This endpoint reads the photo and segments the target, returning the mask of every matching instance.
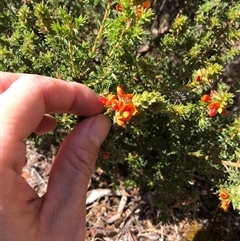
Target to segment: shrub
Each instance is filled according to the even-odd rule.
[[[172,20],[170,27],[154,39],[149,27],[156,25],[156,14],[149,6],[149,2],[124,0],[114,1],[83,0],[79,1],[26,0],[21,3],[14,1],[5,2],[1,16],[0,59],[0,68],[5,71],[24,72],[45,75],[85,84],[99,93],[101,102],[106,108],[106,112],[113,120],[113,126],[107,139],[100,150],[98,165],[102,166],[106,172],[111,171],[116,183],[122,169],[126,186],[135,186],[144,190],[149,189],[154,191],[156,203],[161,206],[163,216],[167,213],[169,205],[175,202],[181,203],[188,197],[196,196],[195,175],[205,176],[217,188],[223,209],[227,209],[231,201],[234,208],[240,208],[240,179],[238,171],[240,164],[240,120],[236,93],[240,84],[239,79],[230,84],[221,81],[222,69],[239,54],[238,44],[240,37],[240,2],[227,0],[195,1],[180,1],[181,8]],[[60,128],[71,129],[79,119],[75,116],[59,115]],[[141,53],[140,48],[145,45],[150,50]],[[187,8],[193,3],[192,12]]]

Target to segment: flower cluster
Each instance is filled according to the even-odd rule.
[[[228,198],[229,198],[229,192],[228,194],[227,190],[221,190],[219,193],[219,197],[221,201],[221,203],[220,207],[225,211],[227,211],[229,206],[230,202]]]
[[[142,13],[142,9],[149,9],[151,5],[151,2],[149,1],[145,1],[141,4],[136,6],[135,12],[135,16],[136,20],[140,18],[138,17],[141,17]],[[123,7],[119,4],[116,5],[116,9],[118,12],[122,12],[123,11]]]
[[[125,126],[126,123],[129,122],[133,115],[134,117],[138,112],[135,105],[132,103],[132,99],[134,95],[135,94],[126,94],[122,86],[118,86],[117,89],[117,95],[109,94],[105,97],[100,97],[99,101],[106,107],[107,107],[109,112],[115,112],[114,119],[114,123],[116,123],[120,126]]]
[[[210,95],[208,95],[206,94],[201,97],[201,100],[206,103],[208,103],[208,107],[209,111],[208,113],[210,117],[214,117],[217,113],[224,115],[226,114],[226,111],[224,107],[221,103],[221,99],[217,92],[215,90],[211,90]]]

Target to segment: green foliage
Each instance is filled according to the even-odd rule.
[[[231,192],[233,207],[240,208],[239,194],[240,180],[238,172],[232,172],[232,165],[240,162],[240,126],[239,111],[233,111],[233,95],[230,91],[239,88],[237,83],[233,83],[231,87],[219,81],[223,69],[239,52],[237,45],[240,39],[240,4],[236,1],[225,0],[195,1],[200,4],[194,16],[187,16],[187,6],[174,19],[168,31],[160,36],[159,41],[155,41],[151,52],[145,55],[139,54],[139,48],[143,45],[151,42],[151,34],[146,26],[154,22],[155,16],[153,11],[136,6],[127,0],[115,1],[71,1],[31,0],[21,4],[14,1],[6,2],[0,20],[0,69],[5,71],[24,72],[51,76],[85,84],[100,94],[111,93],[116,94],[116,87],[120,84],[124,86],[126,93],[134,93],[133,102],[138,109],[138,115],[134,116],[125,127],[113,126],[108,138],[103,145],[101,152],[110,152],[108,163],[99,155],[99,165],[103,166],[105,171],[110,170],[117,178],[120,165],[125,171],[126,185],[135,185],[143,189],[147,188],[155,191],[157,201],[164,211],[163,216],[167,214],[168,206],[174,202],[181,202],[188,196],[196,196],[192,181],[195,173],[205,176],[212,180],[214,185],[222,185]],[[76,122],[76,117],[58,116],[62,128],[71,129]],[[218,94],[211,100],[220,103],[220,108],[211,108],[210,103],[200,100],[203,94],[209,95],[213,89]],[[122,4],[122,11],[116,11],[116,4]],[[227,161],[230,166],[227,170],[221,161]]]

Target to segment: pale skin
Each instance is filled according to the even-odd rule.
[[[67,240],[76,241],[85,240],[85,208],[87,188],[93,171],[100,146],[106,137],[111,125],[109,118],[103,115],[97,115],[104,110],[98,100],[98,95],[84,85],[64,81],[42,76],[0,72],[0,189],[0,240],[7,241],[15,240],[20,241],[63,241]],[[54,113],[70,113],[88,117],[74,128],[62,144],[52,166],[47,191],[43,197],[39,197],[35,191],[30,187],[21,175],[22,169],[26,163],[26,147],[23,141],[33,132],[40,134],[46,133],[56,128],[56,120],[50,115]]]

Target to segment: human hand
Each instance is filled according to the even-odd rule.
[[[1,169],[0,193],[1,197],[0,210],[1,214],[0,225],[0,239],[4,241],[40,241],[85,240],[85,209],[87,186],[92,173],[100,146],[104,140],[110,128],[110,120],[104,115],[95,115],[102,112],[102,106],[98,101],[98,96],[86,86],[41,76],[0,72],[0,147]],[[32,132],[38,133],[45,133],[54,129],[56,125],[55,119],[50,114],[53,113],[70,113],[82,116],[90,116],[77,125],[67,137],[63,143],[54,161],[51,171],[46,194],[40,198],[21,176],[22,169],[26,163],[26,148],[23,142]]]

